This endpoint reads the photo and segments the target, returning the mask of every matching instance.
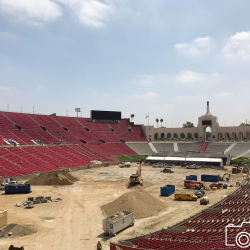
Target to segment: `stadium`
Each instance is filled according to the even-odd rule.
[[[247,165],[250,147],[248,140],[248,128],[235,127],[222,133],[218,128],[217,117],[212,116],[207,103],[207,113],[199,118],[198,127],[193,129],[192,134],[198,133],[198,137],[187,138],[191,129],[155,128],[151,126],[137,125],[122,116],[121,112],[109,111],[91,111],[91,116],[87,118],[7,112],[0,112],[0,181],[3,185],[1,199],[1,210],[6,211],[1,218],[9,219],[1,225],[0,249],[6,250],[9,245],[24,246],[24,249],[94,249],[99,239],[104,249],[116,250],[177,249],[238,249],[242,246],[248,246],[248,222],[250,218],[249,201],[250,184]],[[206,194],[209,198],[209,204],[202,206],[199,201],[178,201],[173,197],[179,193],[187,193],[183,182],[189,176],[195,176],[202,181],[203,175],[217,176],[216,185],[205,180]],[[129,211],[134,213],[134,222],[113,235],[107,235],[107,231],[102,224],[105,219],[120,211]],[[170,163],[174,165],[172,173],[163,171],[159,168],[152,167],[156,162]],[[138,174],[138,168],[144,185],[130,185],[132,173]],[[26,183],[32,191],[24,194],[15,194],[17,189],[24,185],[19,183]],[[165,185],[174,186],[175,191],[168,195],[162,195],[161,190]],[[203,132],[207,126],[211,126],[212,140],[207,140]],[[184,140],[179,137],[168,140],[168,133],[177,134],[185,133]],[[198,169],[182,168],[185,161],[185,166],[196,163],[202,166]],[[43,197],[41,202],[21,203],[28,199],[33,201],[34,197]],[[130,163],[131,167],[123,168],[117,165],[125,161]],[[229,133],[233,135],[220,140],[216,135]],[[240,242],[236,237],[241,231],[245,234]],[[231,226],[225,238],[228,224],[240,225],[239,228]],[[15,187],[7,195],[8,187]],[[211,122],[204,125],[203,120]],[[231,176],[226,181],[225,175]],[[189,189],[190,194],[196,190]],[[15,184],[4,185],[11,182]],[[47,201],[44,197],[50,197]]]

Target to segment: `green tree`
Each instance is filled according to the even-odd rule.
[[[130,118],[131,116],[131,121],[133,121],[133,119],[135,116],[136,115],[132,114],[131,114]]]
[[[189,122],[187,121],[184,125],[183,123],[183,128],[193,128],[194,126],[195,125],[191,122]]]
[[[158,124],[159,120],[160,119],[156,118],[157,126],[158,129]]]
[[[181,133],[180,136],[181,138],[185,138],[185,134],[183,133]]]
[[[211,138],[211,132],[206,132],[206,138],[207,140]]]
[[[248,123],[242,123],[238,126],[250,126],[250,124]]]
[[[163,119],[161,118],[160,120],[161,124],[161,128],[162,126]]]

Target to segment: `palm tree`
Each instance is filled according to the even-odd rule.
[[[156,118],[157,126],[158,129],[158,124],[159,120],[160,119]]]
[[[131,114],[130,118],[131,116],[131,122],[135,116],[136,115],[132,114]]]
[[[161,128],[162,126],[163,119],[161,118],[160,120],[161,124]]]

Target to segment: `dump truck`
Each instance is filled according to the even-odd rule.
[[[195,181],[185,180],[184,181],[184,187],[186,187],[186,189],[195,188],[196,190],[200,190],[201,188],[205,188],[204,187],[203,183]]]
[[[200,205],[208,205],[209,203],[209,198],[206,196],[205,196],[201,198],[200,201]]]
[[[102,220],[102,226],[105,235],[114,235],[118,232],[130,226],[133,226],[134,224],[135,217],[133,212],[127,211],[120,211]]]
[[[140,165],[137,170],[136,173],[137,174],[132,174],[130,177],[130,185],[140,184],[142,187],[143,183],[143,180],[141,176],[141,165]]]
[[[185,193],[187,194],[175,194],[175,199],[180,201],[183,200],[197,201],[197,196],[189,193]]]

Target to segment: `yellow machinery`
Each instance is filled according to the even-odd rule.
[[[137,174],[132,174],[130,177],[130,184],[132,185],[136,184],[140,184],[142,187],[143,183],[143,180],[141,176],[141,165],[140,165],[137,170],[136,173]]]

